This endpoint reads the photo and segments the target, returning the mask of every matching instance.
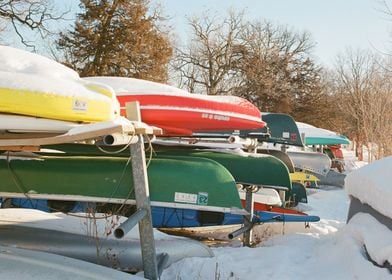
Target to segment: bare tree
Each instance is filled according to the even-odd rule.
[[[237,95],[248,99],[264,111],[276,111],[290,113],[301,120],[306,121],[313,120],[316,113],[315,109],[320,102],[320,96],[322,92],[320,84],[320,68],[313,61],[310,54],[313,44],[308,33],[299,33],[267,21],[261,22],[249,22],[245,20],[244,13],[229,11],[228,15],[222,19],[205,12],[200,18],[195,17],[190,20],[191,36],[188,45],[182,48],[178,48],[172,66],[179,73],[180,79],[179,87],[184,87],[191,92],[202,92],[213,95],[220,94],[226,94]]]
[[[180,79],[180,85],[184,86],[191,92],[200,92],[212,95],[225,94],[230,90],[230,83],[233,81],[235,74],[232,70],[238,55],[236,47],[243,27],[243,13],[230,11],[228,17],[223,19],[220,23],[216,16],[212,16],[207,12],[201,17],[194,17],[188,21],[192,31],[189,44],[184,48],[177,48],[175,58],[172,64],[173,69],[179,73]]]
[[[384,63],[381,58],[367,51],[355,50],[348,49],[344,55],[340,55],[338,59],[336,68],[337,76],[336,83],[337,95],[340,99],[339,106],[345,116],[347,123],[347,129],[357,145],[357,154],[360,158],[362,154],[362,145],[368,146],[369,154],[369,159],[382,157],[391,153],[391,146],[392,132],[391,128],[392,118],[392,84],[390,81],[390,74],[383,65]]]
[[[312,115],[312,106],[317,99],[321,92],[319,80],[319,73],[320,69],[312,60],[310,56],[310,52],[313,46],[309,33],[298,33],[291,30],[286,27],[273,24],[267,21],[261,22],[248,23],[241,34],[242,44],[242,49],[241,58],[236,66],[239,72],[243,81],[237,93],[252,100],[260,108],[265,111],[269,111],[289,113],[304,121],[308,121],[306,117]]]
[[[33,48],[35,50],[34,44],[26,38],[25,30],[35,31],[39,33],[42,38],[43,38],[47,35],[52,33],[48,24],[52,21],[63,19],[67,11],[64,12],[58,15],[55,15],[54,9],[50,2],[46,0],[2,0],[0,3],[0,22],[6,23],[10,25],[21,41],[25,46]]]

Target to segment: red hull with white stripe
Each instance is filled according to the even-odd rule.
[[[254,211],[266,211],[279,213],[288,214],[303,215],[307,215],[306,213],[292,209],[281,207],[276,206],[268,205],[264,203],[254,202]],[[241,202],[244,208],[246,207],[246,202],[245,200],[241,200]]]
[[[232,96],[209,96],[198,94],[192,94],[176,88],[152,82],[128,78],[108,77],[87,78],[97,82],[101,82],[113,87],[122,108],[122,115],[125,115],[125,103],[139,100],[141,111],[142,121],[150,125],[159,127],[163,129],[166,135],[178,135],[189,136],[194,132],[224,130],[241,130],[262,128],[266,125],[261,119],[261,114],[258,108],[243,98]]]

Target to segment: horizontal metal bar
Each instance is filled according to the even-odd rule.
[[[114,236],[119,239],[120,239],[133,228],[134,228],[137,223],[146,216],[147,212],[147,210],[145,209],[139,209],[133,214],[124,222],[117,228],[116,228],[114,232]]]

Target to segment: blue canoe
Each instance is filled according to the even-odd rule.
[[[244,224],[244,216],[236,214],[185,209],[162,207],[152,207],[153,228],[170,228],[193,227],[229,225]],[[321,217],[310,215],[287,214],[267,211],[255,211],[252,221],[256,224],[279,222],[318,222]],[[8,207],[6,206],[17,207],[37,209],[46,212],[51,212],[50,207],[47,200],[33,200],[14,198],[3,204],[2,207]],[[69,212],[85,212],[90,205],[87,203],[78,202],[72,207],[68,207]],[[69,206],[69,204],[65,204],[65,206]]]

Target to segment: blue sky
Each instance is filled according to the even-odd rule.
[[[237,11],[245,10],[247,17],[252,20],[270,20],[275,23],[285,25],[297,31],[306,31],[310,32],[316,45],[313,53],[318,62],[326,66],[332,66],[337,54],[344,51],[346,47],[361,48],[368,48],[382,52],[392,51],[392,40],[390,36],[392,29],[392,15],[389,19],[381,12],[382,6],[379,0],[193,0],[150,0],[152,4],[160,3],[163,9],[164,14],[170,17],[170,24],[181,41],[185,42],[189,31],[186,18],[195,15],[199,15],[208,10],[225,16],[230,7]],[[69,14],[67,18],[73,18],[78,10],[78,0],[52,0],[62,11],[64,6],[71,9],[73,13]],[[392,8],[392,0],[387,1]],[[70,24],[73,20],[66,22]]]
[[[267,19],[277,23],[289,26],[298,31],[307,31],[311,33],[316,46],[314,50],[314,55],[319,62],[328,66],[332,66],[337,54],[344,51],[346,47],[361,48],[369,48],[383,52],[392,49],[390,34],[392,29],[392,16],[389,20],[381,11],[382,7],[379,0],[251,0],[199,0],[195,1],[165,0],[152,0],[152,3],[161,3],[164,12],[172,18],[172,25],[182,40],[186,35],[188,29],[185,16],[199,15],[207,9],[224,14],[230,8],[237,10],[245,10],[249,19],[261,20]],[[392,1],[387,1],[392,6]]]

